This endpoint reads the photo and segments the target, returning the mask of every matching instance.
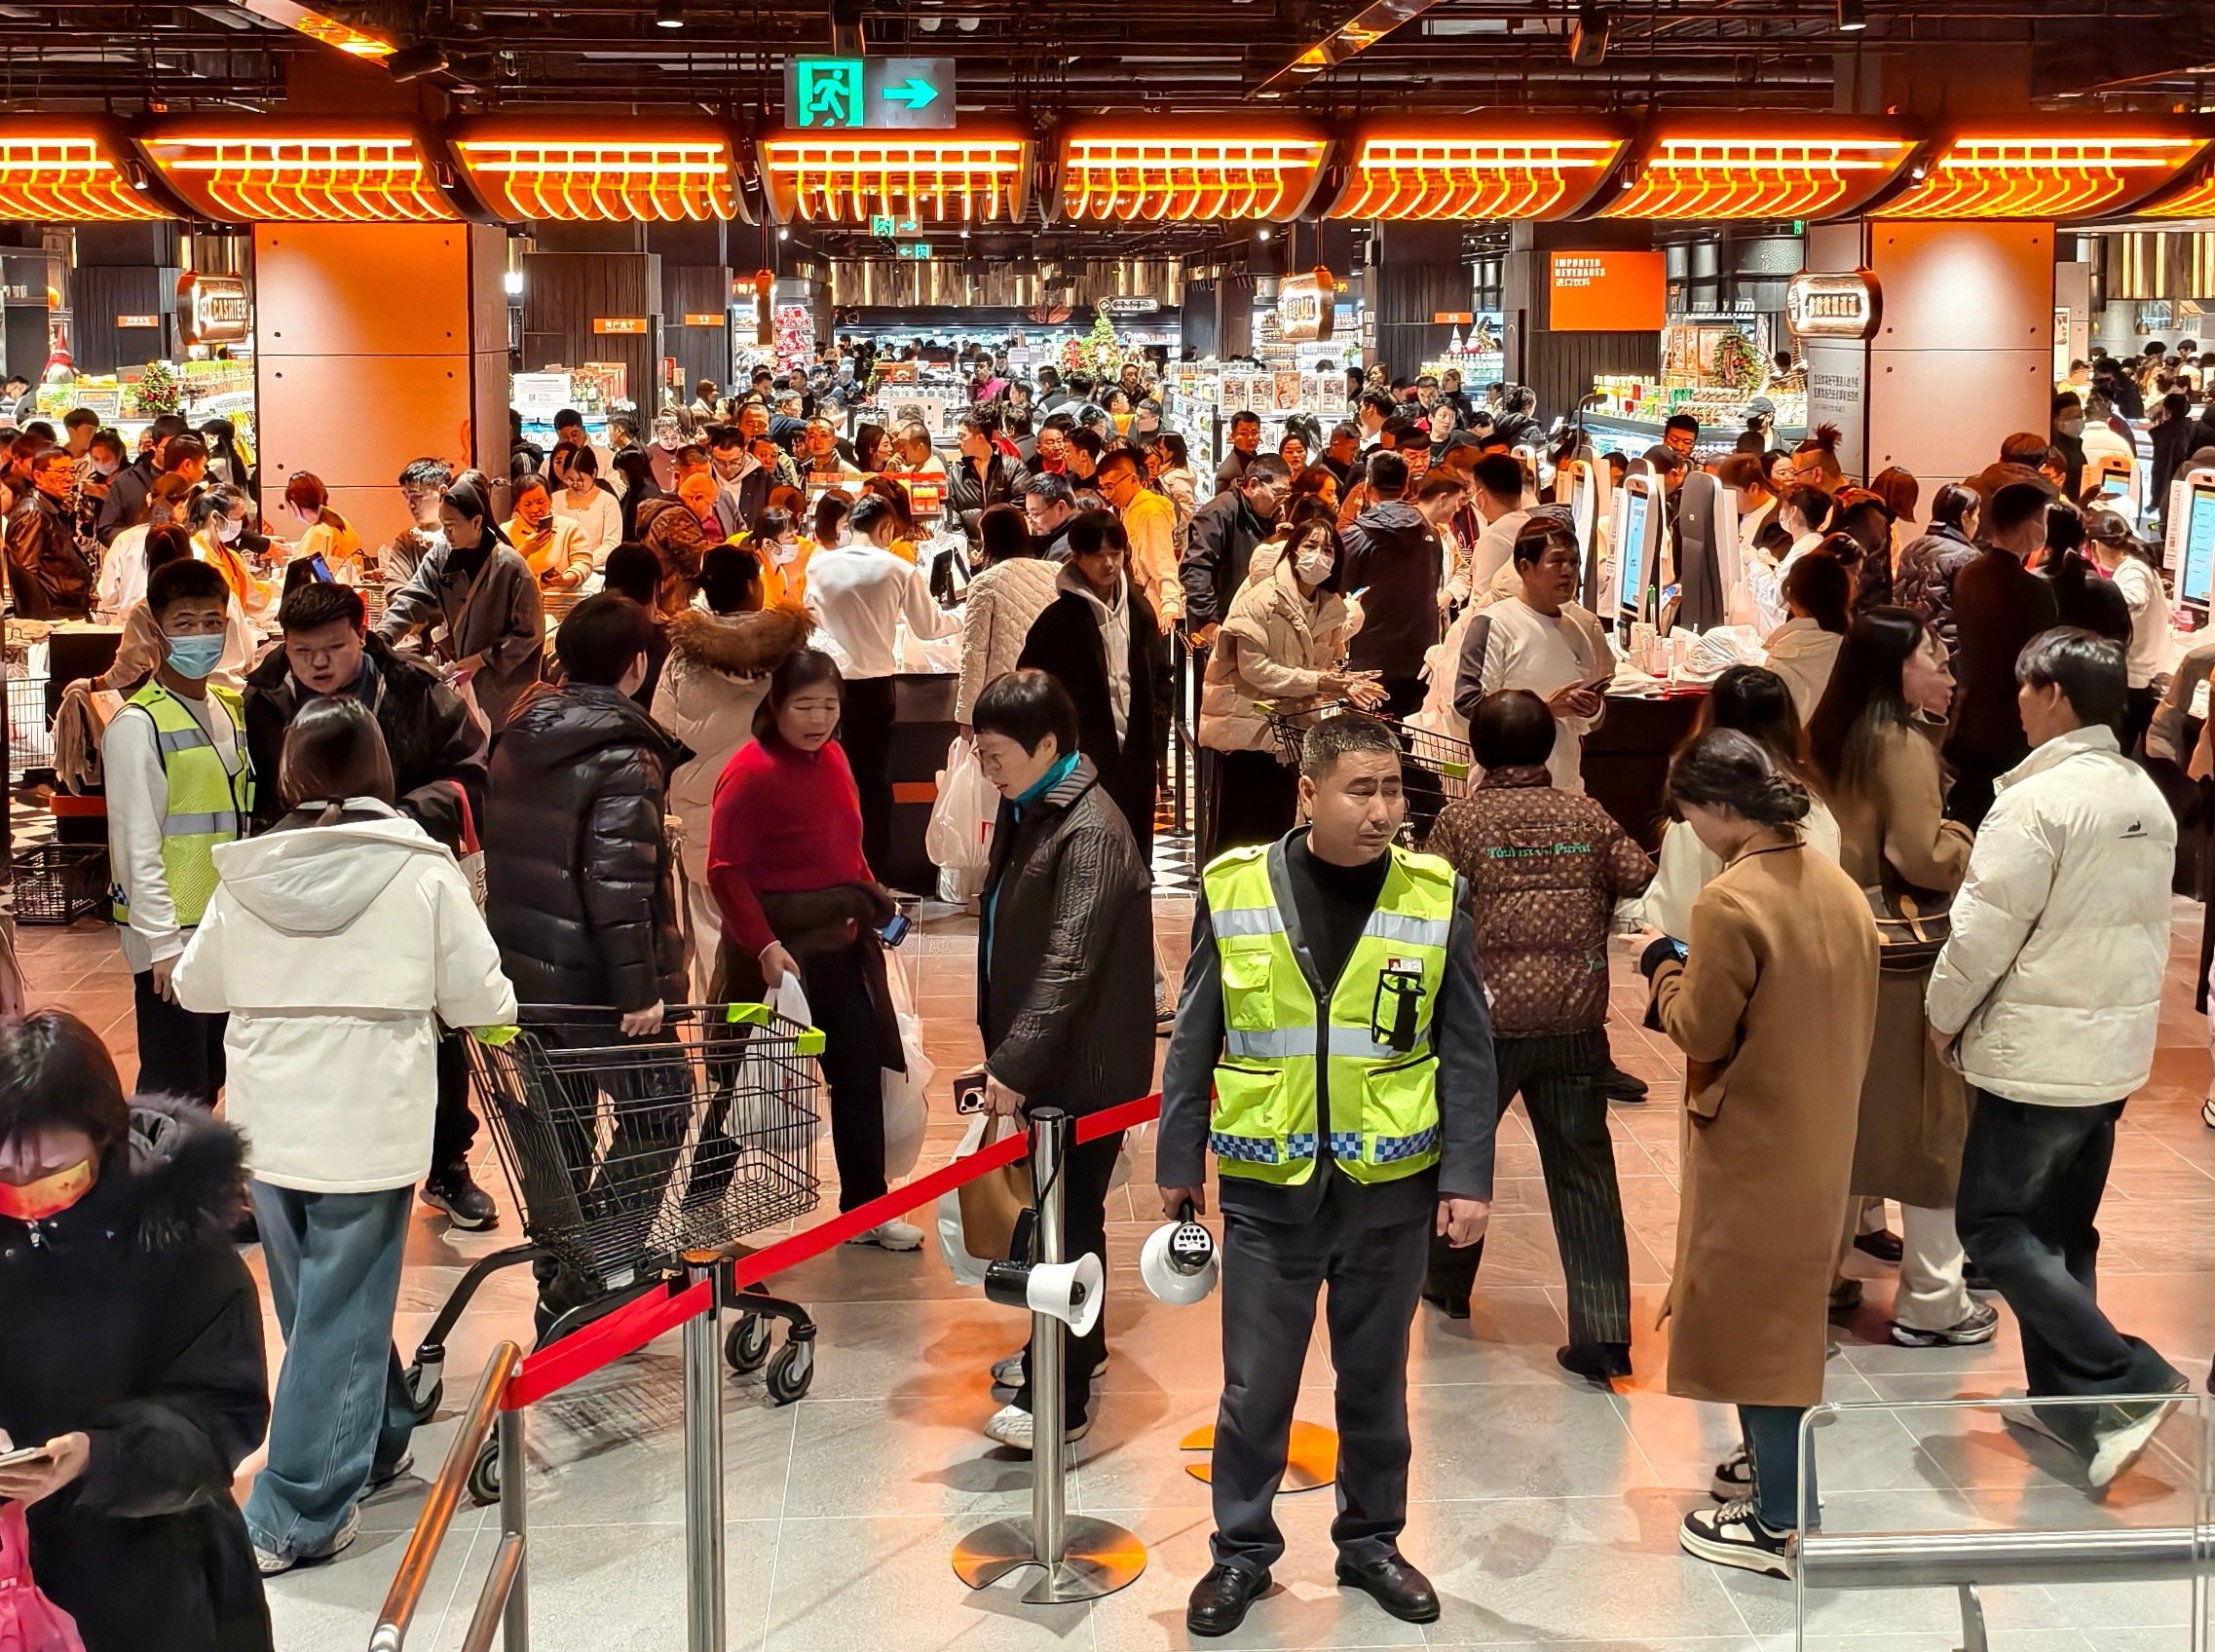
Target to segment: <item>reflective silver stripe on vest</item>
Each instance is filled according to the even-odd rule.
[[[164,837],[219,834],[238,835],[239,817],[235,811],[209,813],[171,813],[165,816],[162,823],[162,833]]]
[[[1396,941],[1445,950],[1448,943],[1450,919],[1429,919],[1406,914],[1378,911],[1372,913],[1364,930],[1365,936],[1385,941]]]
[[[1286,926],[1283,916],[1273,907],[1213,909],[1210,914],[1211,929],[1216,936],[1252,936],[1285,932]]]
[[[1313,1056],[1318,1034],[1313,1027],[1262,1031],[1225,1030],[1225,1054],[1232,1060],[1280,1060]],[[1330,1054],[1334,1058],[1366,1059],[1384,1063],[1416,1058],[1428,1053],[1427,1017],[1413,1048],[1406,1051],[1371,1039],[1362,1032],[1334,1025],[1330,1030]]]
[[[196,726],[190,730],[157,731],[158,750],[164,755],[212,746],[212,741],[204,730]]]

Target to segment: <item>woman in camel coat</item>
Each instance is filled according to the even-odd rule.
[[[1797,1429],[1802,1411],[1821,1399],[1829,1289],[1848,1199],[1858,1108],[1877,998],[1877,935],[1861,891],[1834,863],[1803,846],[1798,830],[1811,799],[1754,740],[1733,730],[1703,733],[1672,762],[1669,785],[1679,815],[1726,864],[1694,902],[1685,956],[1668,939],[1655,942],[1644,958],[1658,1023],[1688,1059],[1677,1252],[1665,1316],[1671,1321],[1670,1392],[1738,1406],[1749,1452],[1750,1486],[1726,1463],[1717,1478],[1733,1500],[1687,1516],[1680,1541],[1688,1552],[1718,1563],[1786,1576],[1785,1542],[1798,1522]]]
[[[1812,758],[1841,831],[1841,866],[1862,889],[1882,888],[1896,911],[1943,908],[1966,875],[1972,837],[1965,826],[1942,818],[1943,791],[1936,741],[1952,683],[1920,616],[1903,608],[1878,607],[1855,620],[1833,677],[1809,728]],[[1969,1093],[1960,1072],[1941,1062],[1929,1039],[1924,1002],[1931,967],[1888,967],[1882,972],[1876,1024],[1860,1106],[1853,1189],[1858,1195],[1898,1200],[1902,1208],[1902,1252],[1892,1336],[1910,1348],[1974,1344],[1992,1340],[1998,1315],[1970,1297],[1963,1283],[1965,1261],[1953,1209],[1969,1114]]]

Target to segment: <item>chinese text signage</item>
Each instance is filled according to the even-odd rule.
[[[1606,249],[1591,251],[1556,251],[1551,254],[1549,329],[1555,331],[1659,331],[1665,323],[1665,256],[1660,252]]]

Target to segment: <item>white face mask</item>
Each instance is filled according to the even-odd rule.
[[[1319,585],[1329,579],[1333,569],[1334,559],[1327,549],[1301,551],[1295,559],[1295,570],[1299,578],[1310,585]]]

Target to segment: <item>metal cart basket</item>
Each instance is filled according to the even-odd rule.
[[[1445,803],[1469,795],[1477,770],[1471,746],[1465,741],[1372,712],[1361,712],[1347,700],[1325,701],[1295,712],[1284,713],[1268,702],[1259,702],[1287,763],[1297,766],[1306,730],[1325,719],[1356,711],[1392,731],[1403,748],[1403,786],[1408,805],[1408,818],[1403,834],[1411,847],[1422,846]]]
[[[527,1260],[539,1279],[538,1344],[546,1345],[666,1283],[686,1251],[744,1252],[738,1241],[809,1212],[819,1197],[814,1152],[820,1117],[815,1061],[824,1037],[761,1004],[670,1006],[658,1033],[627,1038],[611,1008],[523,1006],[517,1027],[480,1032],[469,1042],[476,1093],[528,1241],[482,1258],[469,1270],[430,1330],[406,1374],[420,1416],[433,1415],[441,1396],[444,1341],[485,1277]],[[747,1372],[769,1364],[768,1392],[778,1405],[800,1399],[812,1383],[814,1326],[804,1308],[757,1291],[748,1291],[725,1350],[732,1369]],[[470,1482],[472,1495],[497,1497],[497,1469],[488,1456]],[[772,1318],[787,1322],[787,1336],[773,1363],[769,1359]]]

